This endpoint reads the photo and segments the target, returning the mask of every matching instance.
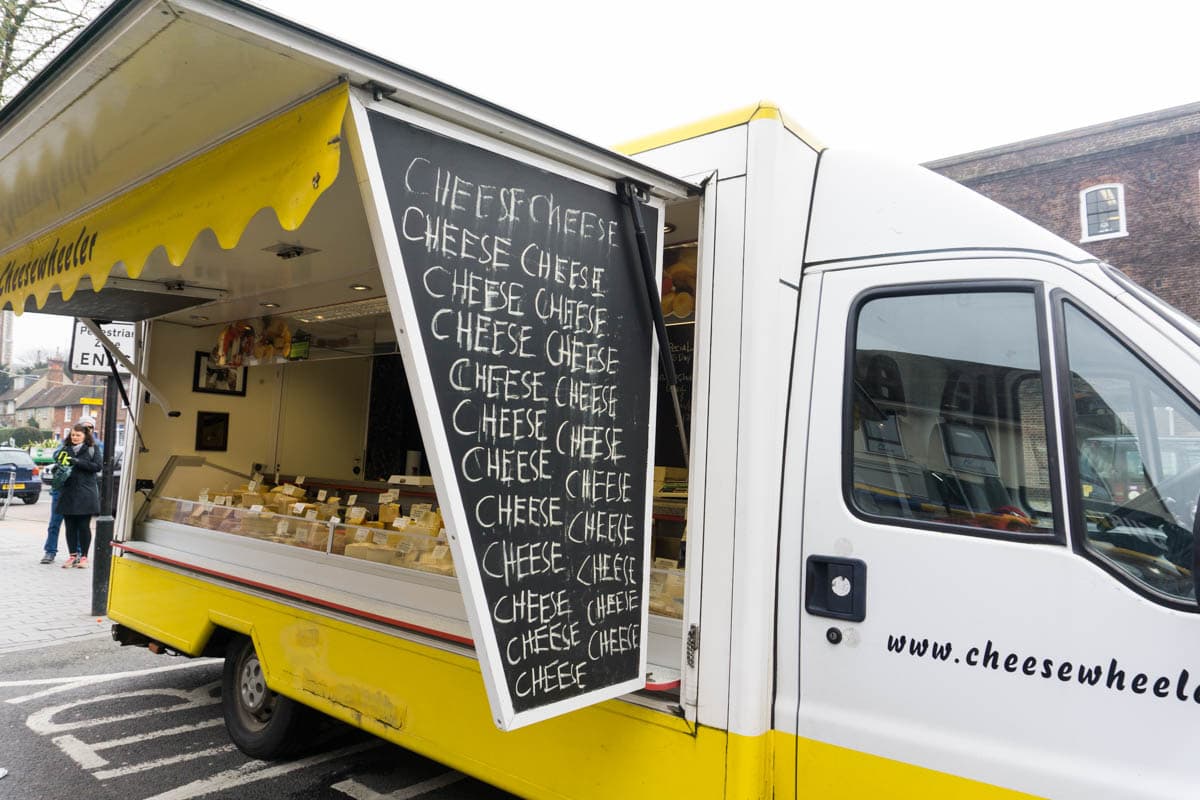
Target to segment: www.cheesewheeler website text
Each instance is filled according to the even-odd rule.
[[[887,650],[893,654],[997,672],[1001,671],[1034,679],[1053,680],[1121,692],[1194,702],[1200,704],[1200,681],[1193,687],[1188,669],[1180,669],[1177,676],[1155,675],[1142,672],[1127,672],[1114,657],[1106,665],[1076,662],[1008,651],[999,648],[989,639],[983,647],[971,646],[962,652],[949,642],[889,635],[887,639]]]

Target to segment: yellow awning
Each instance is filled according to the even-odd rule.
[[[31,295],[40,310],[54,287],[60,288],[63,300],[69,300],[83,277],[89,275],[93,289],[100,292],[115,265],[122,262],[129,277],[138,278],[150,254],[161,245],[172,265],[181,266],[198,234],[211,227],[221,248],[235,248],[250,219],[262,208],[273,208],[283,230],[294,230],[301,225],[319,197],[337,178],[340,162],[340,131],[349,96],[344,84],[280,114],[24,244],[0,254],[0,309],[10,306],[19,315]]]

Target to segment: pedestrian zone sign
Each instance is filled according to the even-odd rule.
[[[111,375],[110,359],[99,339],[77,318],[74,322],[71,348],[70,369],[75,374]],[[99,326],[104,335],[116,346],[123,355],[132,362],[134,358],[135,323],[127,322],[111,322]],[[127,370],[117,361],[117,369],[120,374],[129,374]]]

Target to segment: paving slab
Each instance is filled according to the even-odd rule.
[[[31,649],[66,642],[76,638],[107,637],[111,623],[107,618],[91,616],[92,569],[61,569],[65,559],[65,536],[60,535],[58,560],[48,565],[40,564],[49,516],[50,506],[48,493],[44,493],[38,504],[26,505],[18,501],[9,507],[4,519],[0,520],[0,654]],[[4,673],[4,664],[0,661],[0,673]]]

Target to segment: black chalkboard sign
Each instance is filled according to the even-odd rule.
[[[415,319],[405,320],[416,358],[426,359],[443,440],[450,469],[439,470],[454,486],[438,486],[444,507],[461,502],[455,539],[461,580],[478,617],[476,646],[497,685],[489,685],[499,726],[512,727],[581,705],[639,687],[643,679],[648,499],[648,450],[653,390],[653,326],[628,215],[616,195],[372,111],[370,125],[394,226]],[[659,230],[657,211],[642,207],[648,231]]]

